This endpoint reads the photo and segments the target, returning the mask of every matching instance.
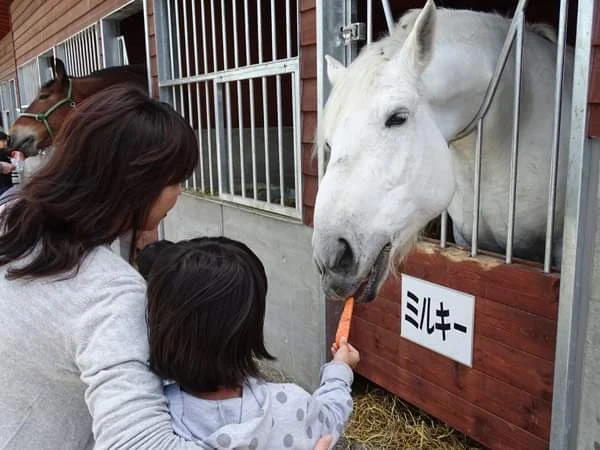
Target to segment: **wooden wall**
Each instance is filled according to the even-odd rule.
[[[317,80],[316,57],[316,11],[315,0],[300,0],[300,66],[301,88],[302,143],[303,199],[303,215],[305,224],[312,225],[317,187],[318,176],[316,159],[312,157],[317,117]]]
[[[16,64],[20,65],[95,22],[105,15],[127,3],[125,0],[14,0],[10,6],[14,40]]]
[[[151,74],[151,95],[157,98],[159,97],[158,76],[158,63],[157,56],[156,33],[156,29],[154,9],[154,0],[147,0],[148,28],[149,50]]]
[[[13,44],[12,33],[8,32],[0,41],[0,81],[4,81],[12,79],[16,79],[16,71],[14,55],[14,49]]]
[[[466,251],[455,249],[439,250],[436,244],[423,242],[406,260],[401,272],[476,296],[473,368],[465,366],[400,337],[400,281],[391,276],[378,298],[370,304],[356,306],[349,340],[362,352],[357,372],[492,449],[521,450],[542,450],[548,447],[551,415],[554,357],[560,276],[556,274],[546,275],[535,267],[518,264],[507,266],[499,259],[483,256],[473,260]]]

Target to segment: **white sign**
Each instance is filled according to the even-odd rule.
[[[402,273],[401,322],[401,336],[409,340],[468,366],[472,367],[472,358],[474,323],[474,308],[475,300],[474,296],[407,275]]]

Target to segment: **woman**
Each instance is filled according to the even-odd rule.
[[[145,282],[133,268],[109,249],[110,243],[123,233],[132,232],[134,244],[138,230],[152,230],[175,204],[183,180],[189,177],[197,163],[197,143],[193,130],[172,108],[148,97],[137,88],[121,86],[107,89],[81,103],[57,136],[56,148],[50,160],[25,186],[17,198],[6,205],[0,215],[0,449],[49,449],[116,448],[165,449],[200,448],[173,434],[161,380],[149,370],[147,333],[145,319]],[[318,448],[328,448],[325,439]]]
[[[194,132],[179,115],[168,106],[151,99],[137,88],[120,86],[109,89],[81,104],[61,130],[53,157],[30,181],[15,200],[6,206],[0,218],[0,448],[81,449],[96,446],[100,448],[198,448],[172,434],[161,383],[147,368],[147,344],[144,314],[145,284],[133,268],[110,250],[109,245],[115,239],[129,230],[153,229],[174,205],[180,190],[179,183],[191,174],[198,157]]]

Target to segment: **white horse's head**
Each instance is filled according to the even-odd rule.
[[[435,4],[430,0],[414,22],[413,28],[368,46],[348,69],[328,56],[328,75],[333,87],[320,124],[318,145],[323,146],[330,156],[326,172],[319,187],[315,209],[313,244],[315,260],[322,275],[322,287],[328,295],[339,299],[354,295],[358,302],[366,302],[374,298],[387,273],[390,262],[399,262],[412,247],[420,230],[447,207],[454,193],[455,179],[450,152],[448,145],[433,117],[430,105],[421,95],[421,78],[432,57],[436,17]]]

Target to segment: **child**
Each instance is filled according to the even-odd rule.
[[[176,382],[165,388],[175,432],[184,438],[220,449],[312,449],[321,435],[332,434],[335,442],[341,434],[352,410],[351,387],[354,368],[359,361],[359,352],[344,341],[339,348],[332,346],[333,360],[321,368],[321,385],[312,396],[296,385],[268,383],[261,379],[256,359],[274,359],[264,347],[263,332],[267,281],[263,265],[254,253],[242,243],[222,237],[196,239],[163,246],[148,275],[148,320],[151,368],[160,376]]]

